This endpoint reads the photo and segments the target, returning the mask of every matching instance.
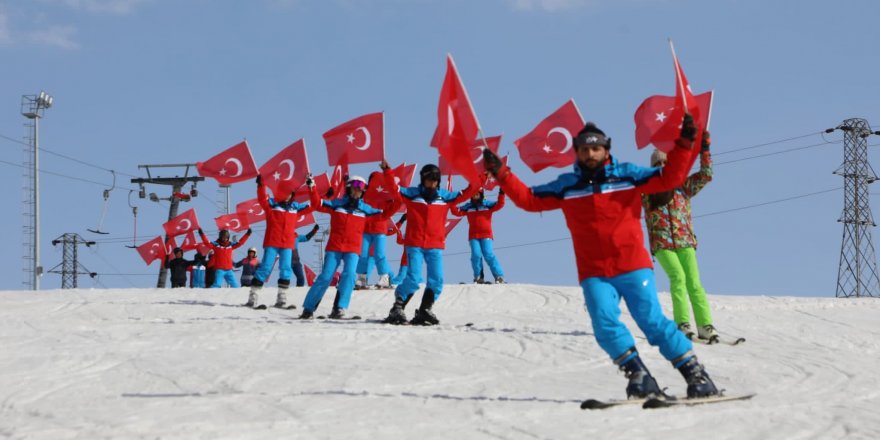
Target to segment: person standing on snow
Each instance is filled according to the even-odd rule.
[[[700,156],[700,169],[686,179],[683,185],[669,191],[642,196],[651,252],[663,268],[669,278],[673,309],[673,316],[678,328],[690,339],[697,337],[711,341],[718,339],[718,333],[714,327],[711,312],[705,291],[701,284],[695,251],[697,243],[692,224],[691,200],[712,178],[712,169],[709,132],[705,132],[702,141]],[[667,161],[667,155],[660,150],[655,150],[651,157],[651,167],[663,167]],[[690,310],[692,306],[698,332],[695,334],[690,324]]]
[[[235,268],[242,268],[241,281],[241,286],[248,287],[251,285],[256,268],[260,265],[260,260],[256,257],[257,249],[253,247],[248,249],[247,257],[233,264]]]
[[[319,211],[330,214],[330,235],[327,241],[323,268],[306,295],[300,319],[311,319],[331,283],[333,276],[340,264],[345,265],[337,283],[337,294],[329,319],[341,319],[345,317],[345,312],[349,305],[352,292],[354,288],[356,267],[360,254],[365,224],[368,217],[377,216],[387,222],[387,216],[394,212],[399,205],[393,204],[387,212],[372,207],[362,200],[367,183],[362,177],[352,176],[346,183],[345,196],[332,200],[321,200],[310,176],[306,182],[310,189],[310,203]],[[393,181],[393,173],[384,160],[381,165],[386,177]]]
[[[227,229],[220,230],[217,241],[210,242],[200,227],[198,231],[203,242],[206,246],[210,247],[213,252],[214,268],[215,272],[214,281],[210,288],[221,288],[224,281],[231,287],[236,288],[240,287],[233,271],[233,251],[246,243],[252,232],[250,227],[240,241],[234,243],[230,242],[230,233]]]
[[[179,288],[186,287],[187,277],[187,269],[194,264],[194,261],[190,261],[183,258],[184,253],[181,248],[177,247],[172,252],[174,258],[169,258],[172,256],[166,256],[165,263],[165,267],[169,269],[170,272],[171,288]]]
[[[387,261],[386,253],[387,217],[383,216],[371,216],[367,220],[364,230],[363,241],[357,268],[357,277],[355,289],[367,289],[369,258],[373,258],[379,276],[377,288],[391,288],[390,275],[391,269]],[[369,178],[366,191],[376,191],[374,182],[382,178],[382,172],[372,172]],[[384,206],[377,204],[377,208],[387,209],[395,203],[391,200],[386,200]]]
[[[205,283],[206,273],[207,257],[203,255],[197,250],[193,262],[191,274],[190,287],[193,288],[205,288]]]
[[[286,293],[290,286],[290,278],[292,274],[292,256],[297,238],[296,227],[300,217],[314,210],[308,202],[300,203],[293,201],[295,193],[293,190],[283,201],[278,201],[268,195],[260,175],[256,177],[258,201],[261,207],[266,213],[266,229],[263,242],[264,252],[262,262],[255,272],[246,306],[255,308],[259,307],[259,293],[271,271],[277,256],[279,261],[279,274],[277,299],[274,307],[286,308]]]
[[[315,234],[319,231],[319,226],[316,224],[306,235],[298,236],[295,242],[292,258],[292,270],[296,280],[295,285],[300,288],[306,284],[306,278],[303,269],[303,265],[300,259],[298,248],[299,243],[307,242],[312,239]]]
[[[514,204],[527,211],[536,212],[561,209],[572,237],[580,282],[596,339],[599,345],[624,372],[628,380],[626,391],[629,398],[641,398],[664,393],[637,353],[633,336],[621,321],[620,298],[625,301],[632,317],[646,336],[649,344],[659,347],[661,353],[686,379],[688,397],[718,395],[718,390],[692,350],[692,342],[678,331],[674,322],[665,317],[658,300],[650,256],[645,248],[641,224],[641,195],[669,191],[683,183],[694,157],[692,145],[697,133],[691,115],[685,115],[680,134],[668,156],[668,164],[662,168],[647,168],[628,163],[619,163],[610,154],[611,140],[592,123],[587,123],[574,140],[576,158],[574,172],[562,174],[554,182],[529,188],[489,149],[484,150],[484,167],[491,173]]]
[[[393,180],[385,182],[390,182],[392,196],[396,202],[402,201],[406,205],[407,225],[404,242],[409,266],[406,276],[403,281],[395,290],[395,301],[384,323],[399,325],[407,322],[405,307],[414,294],[419,288],[422,281],[421,270],[423,263],[427,266],[427,282],[420,306],[410,323],[417,325],[436,325],[440,322],[432,310],[433,305],[440,295],[443,287],[443,274],[442,251],[445,247],[445,225],[450,205],[461,203],[469,199],[480,188],[469,186],[464,190],[453,192],[440,188],[441,172],[437,165],[427,164],[420,171],[420,182],[419,186],[400,188]]]
[[[484,191],[480,189],[469,201],[460,207],[454,205],[450,207],[452,214],[458,217],[467,216],[469,227],[468,239],[471,251],[471,261],[474,277],[474,283],[484,284],[483,271],[483,259],[488,265],[497,285],[503,283],[504,272],[493,250],[492,215],[503,207],[505,203],[505,197],[502,189],[496,202],[485,201]]]

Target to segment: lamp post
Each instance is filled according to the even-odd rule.
[[[39,170],[39,122],[45,109],[50,108],[53,104],[54,98],[42,90],[39,95],[22,95],[22,115],[33,121],[33,174],[32,179],[33,219],[32,228],[33,240],[32,247],[32,290],[40,290],[40,277],[43,269],[40,263],[40,235]]]

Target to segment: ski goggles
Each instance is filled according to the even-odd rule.
[[[353,181],[349,182],[349,187],[357,189],[364,190],[366,186],[363,182],[359,181],[355,180],[357,181]]]

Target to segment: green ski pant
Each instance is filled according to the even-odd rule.
[[[669,278],[673,309],[674,321],[678,324],[690,322],[690,310],[692,306],[697,326],[701,327],[713,323],[710,309],[704,288],[702,287],[694,248],[689,247],[670,250],[661,250],[656,252],[655,257],[663,268]]]

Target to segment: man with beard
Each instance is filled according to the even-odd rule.
[[[641,167],[630,163],[619,163],[610,155],[611,141],[594,123],[587,123],[574,140],[576,159],[573,172],[560,175],[554,182],[529,188],[489,149],[484,150],[484,167],[493,175],[512,202],[524,210],[534,212],[561,209],[572,236],[579,278],[595,337],[599,345],[624,372],[628,380],[626,391],[628,398],[640,398],[662,395],[662,391],[638,354],[633,336],[620,319],[620,298],[625,301],[632,317],[645,335],[648,343],[658,347],[661,353],[686,379],[688,397],[718,395],[718,390],[692,350],[692,342],[677,330],[674,322],[665,317],[657,297],[651,259],[645,248],[641,224],[641,195],[667,191],[681,185],[693,160],[692,144],[696,136],[696,128],[691,115],[686,115],[667,165],[661,169]]]

